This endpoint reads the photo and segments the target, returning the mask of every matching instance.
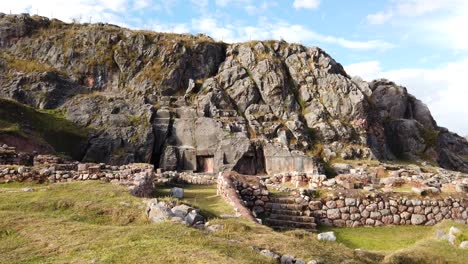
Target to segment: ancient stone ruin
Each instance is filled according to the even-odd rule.
[[[279,41],[258,41],[230,44],[215,41],[205,36],[181,35],[134,31],[110,25],[72,25],[38,16],[0,14],[0,52],[9,56],[0,58],[0,110],[7,118],[0,120],[10,128],[2,130],[0,136],[0,182],[25,181],[56,183],[76,181],[101,181],[125,185],[135,196],[152,197],[156,183],[217,184],[218,193],[234,207],[238,215],[280,230],[299,228],[314,231],[319,224],[343,227],[391,225],[432,225],[448,218],[467,224],[468,160],[468,141],[436,123],[426,105],[409,93],[406,88],[384,79],[368,82],[349,76],[341,65],[322,49]],[[153,201],[151,215],[157,210],[166,212],[169,219],[175,206]],[[178,220],[196,216],[192,209],[178,208],[183,211]],[[12,61],[21,61],[38,67],[18,69]],[[69,50],[62,43],[82,43]]]

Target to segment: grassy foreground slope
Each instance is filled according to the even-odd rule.
[[[269,259],[252,250],[252,246],[268,248],[283,254],[289,253],[303,258],[319,257],[337,263],[347,260],[355,260],[350,263],[372,263],[364,258],[354,256],[354,251],[339,244],[318,242],[315,236],[300,232],[286,233],[277,233],[266,227],[245,222],[237,219],[225,220],[210,220],[226,226],[223,230],[215,233],[191,228],[180,224],[166,223],[156,224],[148,223],[144,215],[144,207],[141,199],[130,196],[125,188],[105,183],[90,182],[86,183],[72,183],[43,186],[39,185],[34,186],[35,192],[22,192],[20,188],[28,185],[14,184],[0,184],[0,263],[88,263],[92,262],[99,263],[273,263]]]
[[[144,200],[129,195],[125,188],[107,183],[93,182],[80,182],[52,185],[33,185],[34,192],[23,192],[21,188],[32,185],[28,184],[0,184],[0,263],[274,263],[251,248],[266,248],[281,254],[289,254],[306,260],[321,259],[328,263],[411,263],[461,263],[468,258],[467,252],[451,246],[447,243],[431,240],[434,227],[404,228],[397,227],[392,231],[383,228],[351,229],[335,230],[340,243],[318,241],[315,234],[299,231],[281,233],[273,231],[267,227],[253,224],[237,219],[210,219],[211,223],[224,225],[224,229],[215,233],[168,222],[159,224],[149,223],[144,215]],[[188,202],[198,201],[198,206],[213,217],[226,211],[227,205],[213,196],[212,187],[187,186]],[[391,250],[383,250],[369,241],[378,239]],[[374,253],[353,250],[357,247],[378,252]],[[402,232],[422,233],[416,238]],[[214,204],[201,202],[204,198],[213,199]],[[468,228],[461,226],[463,232],[462,236],[468,236]],[[387,239],[392,236],[400,236],[400,242],[395,239]],[[445,223],[444,229],[453,223]]]

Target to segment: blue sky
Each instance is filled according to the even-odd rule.
[[[107,22],[126,27],[178,33],[204,33],[224,42],[239,42],[258,39],[283,39],[287,41],[301,43],[308,46],[319,46],[325,50],[344,66],[350,75],[358,75],[367,80],[385,77],[405,86],[414,94],[428,105],[439,124],[463,135],[468,135],[468,86],[464,78],[468,75],[468,0],[462,0],[290,0],[165,0],[64,0],[16,0],[1,3],[0,11],[6,13],[16,13],[27,12],[69,21],[73,18],[86,22]]]

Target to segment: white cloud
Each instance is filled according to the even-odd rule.
[[[134,9],[137,10],[138,10],[149,7],[151,3],[151,0],[136,0],[133,4]]]
[[[192,28],[196,31],[206,34],[218,40],[230,42],[234,41],[236,38],[236,34],[234,26],[228,26],[226,27],[218,25],[216,20],[213,18],[202,18],[198,19],[192,19]]]
[[[198,8],[202,8],[202,9],[207,7],[209,3],[209,1],[207,0],[191,0],[192,4],[196,6]]]
[[[57,18],[64,21],[70,22],[74,18],[81,18],[83,22],[89,22],[88,20],[108,22],[124,26],[128,26],[125,22],[125,13],[130,9],[140,9],[146,7],[149,3],[143,0],[136,1],[124,0],[68,0],[70,1],[52,0],[37,1],[31,0],[19,0],[17,1],[4,1],[0,7],[0,11],[6,13],[25,13],[38,14],[44,16]]]
[[[228,6],[230,4],[234,4],[239,3],[244,4],[248,4],[252,2],[252,0],[215,0],[215,3],[217,6],[224,7]]]
[[[465,0],[390,0],[390,6],[384,11],[380,11],[376,13],[370,14],[366,17],[371,24],[381,24],[386,22],[392,18],[403,17],[416,17],[426,15],[437,11],[446,10],[454,10]]]
[[[369,81],[378,78],[386,78],[404,86],[407,87],[408,91],[427,104],[439,125],[446,127],[462,135],[468,135],[468,122],[465,122],[468,115],[468,107],[465,106],[468,101],[468,87],[466,84],[466,77],[468,66],[468,59],[464,59],[456,62],[449,63],[441,67],[430,69],[413,68],[384,71],[382,71],[379,61],[371,61],[353,64],[344,67],[349,75],[355,75],[360,76]]]
[[[274,25],[271,29],[271,34],[274,39],[284,39],[291,42],[306,42],[310,43],[317,42],[335,44],[346,48],[360,50],[384,50],[392,48],[393,44],[383,41],[379,40],[359,41],[350,40],[339,37],[324,35],[308,29],[300,25],[280,24]]]
[[[262,14],[270,9],[271,9],[277,6],[278,5],[276,1],[267,1],[265,0],[260,3],[260,1],[258,1],[254,3],[249,2],[244,5],[244,10],[250,15],[255,15]]]
[[[370,24],[383,24],[389,20],[393,17],[393,12],[391,11],[381,11],[383,12],[378,12],[373,14],[369,14],[367,17],[367,21],[368,20]]]
[[[302,9],[300,8],[309,9],[314,9],[318,8],[320,4],[320,0],[295,0],[293,4],[293,7],[297,9]]]
[[[357,50],[384,50],[392,48],[393,44],[380,40],[356,41],[333,36],[325,35],[315,32],[300,25],[285,23],[271,23],[265,22],[255,26],[245,26],[227,25],[223,26],[219,25],[217,20],[213,18],[192,19],[192,30],[207,34],[218,40],[222,40],[226,42],[239,42],[252,40],[283,39],[289,42],[314,44],[323,43],[337,45],[345,48]]]
[[[395,7],[394,7],[399,14],[399,15],[404,16],[410,17],[426,15],[426,14],[443,9],[450,9],[456,6],[461,0],[393,0]]]
[[[163,23],[153,22],[149,27],[150,30],[153,30],[157,32],[162,32],[177,33],[182,34],[191,32],[190,31],[190,26],[184,23],[176,24],[178,23],[173,24],[169,24]]]
[[[430,45],[437,45],[460,51],[468,51],[468,27],[463,25],[468,25],[468,1],[464,0],[391,0],[387,9],[366,16],[366,18],[369,24],[384,24],[391,21],[393,26],[401,27],[397,30],[410,30],[413,35],[417,34],[416,38],[424,40]]]
[[[379,61],[365,61],[367,62],[363,62],[347,65],[345,68],[346,72],[351,76],[358,76],[368,81],[379,78],[382,72],[381,66]]]

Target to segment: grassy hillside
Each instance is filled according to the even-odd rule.
[[[321,259],[328,263],[407,263],[451,263],[461,263],[468,258],[468,251],[458,249],[445,242],[436,241],[431,238],[435,228],[447,228],[453,224],[449,222],[437,227],[403,227],[381,228],[337,229],[338,243],[317,241],[315,234],[300,231],[286,232],[275,232],[267,227],[250,223],[237,219],[210,219],[211,223],[224,225],[224,229],[214,233],[168,222],[159,224],[149,223],[144,215],[144,200],[129,195],[124,187],[98,182],[83,182],[51,185],[33,185],[34,192],[22,192],[21,188],[31,185],[25,183],[0,184],[0,263],[274,263],[251,249],[255,247],[266,248],[282,254],[291,254],[306,260]],[[220,200],[213,204],[198,201],[198,205],[207,212],[222,213],[230,206]],[[187,202],[211,197],[211,187],[204,187],[198,195],[196,189],[189,186]],[[468,227],[460,226],[463,232],[462,236],[468,237]],[[377,253],[354,250],[357,248],[374,251]]]
[[[15,138],[20,142],[28,142],[32,140],[37,144],[50,146],[58,153],[76,158],[79,158],[80,152],[80,146],[86,141],[87,135],[87,130],[79,127],[64,118],[60,112],[56,110],[45,110],[39,111],[27,106],[11,100],[0,98],[0,142],[3,142],[2,137],[6,138],[8,136]]]

